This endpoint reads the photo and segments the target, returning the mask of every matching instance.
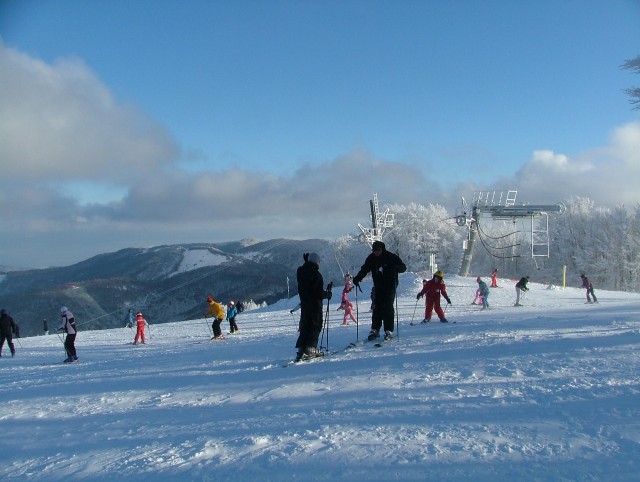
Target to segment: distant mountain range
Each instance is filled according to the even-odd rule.
[[[124,326],[124,318],[129,308],[142,310],[150,323],[164,323],[201,317],[207,307],[206,299],[209,294],[225,305],[229,300],[271,304],[280,299],[297,294],[296,270],[303,262],[302,253],[314,251],[329,262],[320,265],[325,281],[341,283],[342,274],[337,263],[333,262],[334,252],[330,241],[318,239],[299,240],[275,239],[267,241],[245,240],[221,243],[166,245],[147,249],[129,248],[112,253],[99,255],[71,266],[0,273],[0,308],[5,308],[20,326],[22,336],[41,334],[43,330],[43,319],[48,319],[50,331],[57,329],[60,306],[67,306],[76,316],[80,331]]]

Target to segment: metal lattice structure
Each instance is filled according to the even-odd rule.
[[[475,191],[469,215],[469,207],[464,199],[462,208],[457,214],[455,219],[458,226],[466,226],[469,231],[462,266],[460,272],[460,276],[467,276],[477,241],[479,222],[483,215],[487,215],[496,220],[513,220],[525,218],[529,218],[531,223],[530,235],[531,253],[532,258],[549,256],[549,235],[548,212],[563,214],[566,207],[560,203],[554,205],[516,204],[517,191],[513,190],[501,191],[493,191]]]
[[[374,193],[373,200],[370,200],[371,218],[372,225],[371,229],[360,224],[358,226],[362,232],[365,241],[371,246],[374,241],[382,241],[385,230],[394,228],[394,214],[389,213],[388,209],[383,213],[379,212],[377,193]]]

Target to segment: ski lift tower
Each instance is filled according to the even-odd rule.
[[[388,209],[382,214],[379,212],[377,195],[375,192],[372,200],[370,200],[371,217],[372,225],[371,229],[363,226],[364,225],[358,224],[358,226],[363,234],[364,240],[371,246],[374,241],[382,241],[384,233],[387,228],[393,228],[394,224],[394,214],[390,214]]]
[[[555,212],[561,214],[566,210],[565,206],[560,203],[553,205],[536,205],[528,204],[516,205],[517,191],[512,190],[506,191],[479,191],[474,193],[470,216],[468,212],[468,207],[463,197],[463,211],[456,216],[456,222],[458,226],[467,226],[469,232],[462,265],[459,275],[467,277],[477,240],[479,218],[486,213],[494,219],[513,220],[529,217],[531,222],[531,254],[533,258],[549,256],[548,212]]]

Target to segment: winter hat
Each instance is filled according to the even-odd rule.
[[[372,251],[374,251],[378,249],[384,250],[385,248],[385,244],[381,241],[374,241],[372,245]]]
[[[314,252],[308,254],[308,261],[315,262],[313,263],[319,264],[320,262],[320,258],[318,254]]]
[[[60,309],[61,314],[62,313],[64,313],[69,310],[68,309],[66,306],[62,306]]]
[[[476,280],[478,283],[482,281],[480,277],[478,276]]]
[[[214,300],[212,296],[210,294],[207,298],[208,303],[209,302],[213,302]]]

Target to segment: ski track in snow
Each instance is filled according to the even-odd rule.
[[[58,335],[21,338],[16,358],[0,358],[0,429],[3,457],[0,480],[135,480],[139,481],[202,480],[330,480],[334,481],[445,480],[636,480],[640,469],[640,294],[598,291],[599,305],[584,305],[584,290],[575,288],[559,289],[533,284],[520,309],[511,306],[515,297],[512,281],[502,280],[506,288],[491,290],[490,311],[469,305],[475,292],[475,280],[452,277],[447,287],[454,304],[447,309],[448,322],[409,326],[424,316],[424,301],[415,302],[421,278],[410,274],[402,275],[398,301],[400,324],[395,339],[378,348],[366,342],[323,359],[280,368],[293,357],[299,313],[289,314],[297,298],[238,316],[239,333],[211,343],[205,320],[151,325],[147,345],[130,345],[135,333],[128,329],[80,332],[76,344],[81,362],[63,366],[64,351]],[[368,297],[360,294],[358,302],[360,326],[339,327],[343,314],[330,305],[329,349],[337,350],[366,337],[370,318]],[[371,286],[363,283],[363,293],[367,295]]]

